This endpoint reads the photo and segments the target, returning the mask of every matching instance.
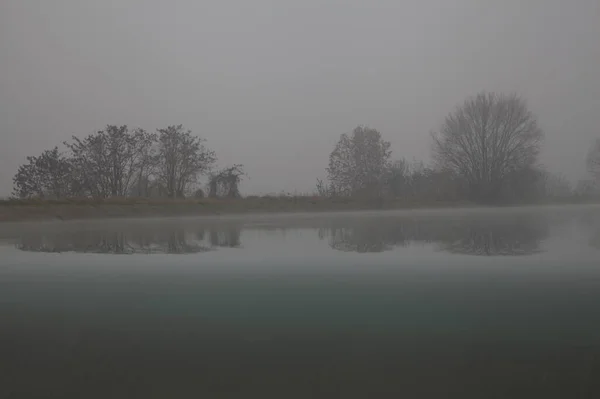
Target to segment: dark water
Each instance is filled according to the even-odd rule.
[[[363,398],[387,397],[432,398],[600,398],[600,207],[563,208],[302,215],[240,218],[162,220],[81,223],[47,223],[35,225],[0,225],[0,398],[188,398],[192,397]]]

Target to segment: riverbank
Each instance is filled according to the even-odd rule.
[[[473,206],[466,202],[423,202],[400,200],[362,200],[347,198],[323,198],[307,196],[264,196],[230,200],[226,199],[185,199],[179,200],[124,198],[100,200],[80,199],[58,200],[8,200],[0,201],[0,222],[38,221],[47,220],[69,220],[119,218],[163,217],[200,216],[208,216],[236,214],[349,211],[386,209],[441,208]]]
[[[255,214],[309,212],[322,212],[374,210],[431,209],[477,207],[481,206],[465,201],[433,201],[426,202],[401,199],[393,200],[365,200],[349,198],[326,198],[307,196],[264,196],[239,199],[183,199],[179,200],[132,198],[115,198],[103,200],[79,199],[57,200],[0,200],[0,222],[42,221],[51,220],[73,220],[119,218],[170,217],[199,216],[214,216],[236,214]],[[518,204],[523,205],[593,204],[599,201],[552,201],[538,204]]]

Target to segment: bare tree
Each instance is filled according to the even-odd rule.
[[[383,194],[384,181],[389,164],[391,154],[390,143],[382,139],[381,134],[377,130],[362,126],[357,126],[350,135],[343,133],[329,157],[328,178],[337,194],[346,196],[359,194],[368,196],[379,197]]]
[[[158,161],[158,151],[157,147],[158,135],[149,133],[142,129],[136,131],[135,149],[133,162],[134,176],[134,181],[130,189],[130,195],[134,195],[140,197],[145,197],[150,196],[153,176],[156,174]]]
[[[27,163],[19,167],[17,172],[13,179],[14,185],[14,196],[21,198],[30,198],[34,197],[59,199],[70,195],[71,185],[72,166],[71,162],[60,153],[57,146],[51,150],[47,150],[37,157],[33,156],[27,157]]]
[[[239,184],[244,176],[246,175],[241,164],[237,164],[211,174],[209,180],[209,197],[213,198],[225,196],[231,198],[237,198],[241,197],[239,190]]]
[[[525,101],[515,95],[506,95],[491,93],[481,93],[476,96],[469,98],[451,114],[447,116],[439,132],[433,134],[433,156],[438,168],[449,171],[465,180],[469,188],[470,196],[475,200],[488,201],[500,198],[510,175],[518,171],[535,168],[543,135],[535,117],[527,108]]]
[[[591,149],[589,150],[587,158],[587,164],[588,170],[593,177],[596,182],[596,184],[600,184],[600,139],[597,139]]]
[[[87,194],[97,198],[104,198],[112,196],[125,196],[129,194],[131,185],[140,169],[144,156],[144,152],[151,144],[152,137],[141,129],[130,131],[126,125],[121,126],[107,125],[106,130],[99,131],[82,139],[73,136],[73,142],[64,144],[71,150],[75,172],[83,188]]]
[[[209,171],[211,167],[216,161],[216,157],[215,153],[204,146],[205,140],[197,136],[193,136],[190,130],[184,130],[183,125],[173,125],[166,128],[158,130],[158,152],[157,175],[159,181],[166,189],[167,196],[172,198],[179,197],[183,197],[191,184],[196,183],[199,176]]]

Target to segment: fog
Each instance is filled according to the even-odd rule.
[[[0,196],[10,195],[14,173],[27,155],[34,155],[76,135],[86,135],[113,123],[152,130],[179,123],[205,138],[219,156],[219,165],[243,163],[250,178],[242,184],[243,193],[311,192],[317,178],[325,176],[328,155],[341,133],[348,133],[359,123],[381,130],[383,137],[391,142],[395,157],[429,159],[430,134],[463,99],[482,90],[518,93],[527,100],[546,134],[541,161],[550,169],[574,180],[584,177],[587,148],[600,133],[600,3],[596,0],[542,0],[493,2],[476,0],[385,1],[333,0],[278,1],[274,0],[239,1],[77,0],[2,0],[0,6]]]

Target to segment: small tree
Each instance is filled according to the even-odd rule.
[[[543,133],[538,126],[536,118],[527,108],[526,103],[520,98],[514,95],[509,96],[492,93],[481,93],[476,96],[468,99],[451,114],[447,116],[439,132],[433,134],[433,156],[438,168],[449,171],[467,182],[471,198],[480,201],[492,201],[502,197],[514,174],[523,171],[535,169]]]
[[[204,146],[205,140],[197,136],[193,136],[190,130],[184,130],[182,125],[174,125],[158,131],[157,177],[160,182],[165,187],[168,198],[183,197],[190,186],[190,185],[197,182],[199,176],[209,171],[211,167],[216,161],[216,157],[215,153]]]
[[[57,146],[51,150],[47,150],[37,157],[33,156],[27,157],[27,163],[20,166],[16,174],[13,179],[14,185],[14,196],[21,198],[30,198],[34,197],[43,198],[51,198],[56,199],[66,197],[71,194],[72,174],[72,163],[60,153]]]
[[[343,133],[329,157],[328,178],[336,194],[349,196],[358,194],[375,197],[383,195],[384,182],[391,154],[390,143],[382,139],[381,135],[377,130],[362,126],[357,126],[350,135]]]
[[[209,179],[209,197],[213,198],[225,196],[231,198],[240,198],[241,196],[239,189],[239,184],[244,176],[246,175],[241,164],[237,164],[226,168],[212,174]]]

